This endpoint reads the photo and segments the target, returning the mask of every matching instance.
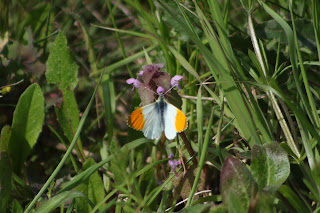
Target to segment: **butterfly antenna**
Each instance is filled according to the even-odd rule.
[[[164,94],[165,95],[173,89],[176,85],[174,85],[170,87]]]

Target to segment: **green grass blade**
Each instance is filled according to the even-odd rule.
[[[297,48],[295,45],[294,38],[294,34],[292,30],[285,20],[269,7],[264,3],[264,2],[260,1],[258,2],[263,6],[264,10],[278,22],[285,32],[289,45],[289,50],[290,60],[292,65],[292,69],[298,93],[304,106],[304,109],[308,115],[311,120],[313,120],[313,118],[310,107],[308,103],[305,95],[302,90],[301,85],[299,78],[299,73],[298,71],[296,50]]]
[[[214,109],[213,109],[211,114],[207,128],[203,145],[201,152],[201,154],[198,167],[196,176],[193,184],[192,189],[189,196],[186,206],[186,208],[190,206],[192,204],[193,198],[195,191],[197,188],[197,184],[198,184],[202,169],[205,162],[205,158],[207,154],[207,149],[209,144],[211,133],[213,120],[214,114]]]
[[[203,144],[203,132],[204,128],[203,109],[202,98],[202,94],[201,90],[203,88],[200,86],[198,90],[197,99],[196,109],[197,111],[196,116],[197,114],[197,118],[198,136],[198,154],[200,157],[201,153]]]

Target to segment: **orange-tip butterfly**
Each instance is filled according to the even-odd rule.
[[[151,139],[155,139],[159,138],[162,134],[163,131],[167,139],[171,140],[175,138],[177,134],[183,131],[187,128],[187,120],[185,114],[179,109],[173,105],[169,103],[164,99],[164,95],[161,93],[157,101],[137,109],[129,116],[128,121],[129,126],[136,130],[142,131],[145,137]]]

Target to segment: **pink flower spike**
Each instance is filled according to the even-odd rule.
[[[126,82],[128,84],[133,84],[133,86],[132,90],[135,88],[139,88],[141,84],[142,83],[138,80],[133,78],[129,78],[131,79],[127,79]]]
[[[157,92],[159,95],[164,93],[165,89],[163,87],[159,86],[157,89]]]
[[[138,76],[142,76],[144,72],[142,69],[138,74]]]
[[[180,75],[174,75],[176,76],[172,77],[170,82],[171,86],[172,87],[177,86],[178,90],[181,90],[181,88],[179,84],[179,81],[184,77]]]

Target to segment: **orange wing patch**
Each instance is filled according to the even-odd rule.
[[[128,125],[133,128],[137,130],[142,130],[144,127],[145,122],[144,115],[142,113],[142,108],[138,108],[138,109],[132,112],[128,119]]]
[[[177,109],[177,113],[175,123],[176,129],[178,133],[184,131],[187,127],[187,122],[185,114],[181,111],[182,110]]]

